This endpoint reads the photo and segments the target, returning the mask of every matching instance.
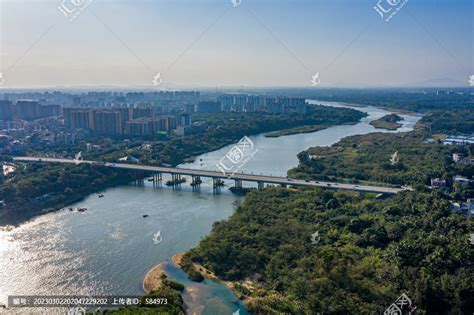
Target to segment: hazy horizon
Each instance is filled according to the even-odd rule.
[[[180,88],[211,89],[215,86],[228,89],[243,86],[249,88],[297,88],[312,87],[311,77],[319,71],[321,82],[314,88],[390,88],[469,87],[468,79],[474,72],[474,33],[473,29],[474,3],[468,0],[461,0],[454,3],[446,0],[407,2],[388,23],[373,9],[378,0],[340,1],[264,1],[234,0],[234,7],[230,0],[174,1],[93,1],[71,22],[58,9],[62,1],[57,0],[15,2],[10,0],[0,0],[1,29],[0,34],[0,70],[5,80],[2,89],[93,89],[98,88],[121,89],[175,89]],[[153,87],[152,77],[161,72],[162,84]]]

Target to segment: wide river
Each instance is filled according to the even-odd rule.
[[[143,185],[132,184],[104,190],[104,198],[99,198],[94,193],[72,207],[88,207],[86,212],[62,210],[35,218],[10,231],[0,229],[0,304],[7,304],[7,295],[92,295],[143,295],[142,281],[147,271],[159,262],[169,260],[173,255],[195,246],[203,236],[209,233],[214,222],[228,218],[241,198],[233,195],[224,187],[219,194],[214,194],[211,183],[204,179],[199,192],[193,192],[189,184],[183,184],[179,190],[163,186],[156,186],[146,180]],[[318,132],[273,138],[267,138],[262,135],[250,137],[258,151],[241,170],[249,172],[286,176],[287,170],[297,165],[297,154],[311,146],[329,146],[348,136],[379,131],[368,123],[389,113],[374,107],[357,108],[370,114],[355,125],[335,126]],[[183,281],[187,286],[184,297],[189,313],[216,314],[231,314],[240,308],[240,315],[245,314],[245,309],[232,293],[224,287],[208,281],[201,284],[190,283],[178,270],[170,270],[172,277]],[[232,146],[199,156],[194,163],[184,164],[179,167],[217,169],[216,164]],[[404,118],[403,125],[397,132],[412,130],[420,116],[400,115]],[[163,240],[156,245],[153,238],[159,230]],[[318,101],[317,103],[329,106],[346,106],[342,104]],[[142,214],[149,214],[148,218],[143,218]]]

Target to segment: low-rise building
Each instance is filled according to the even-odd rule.
[[[453,153],[452,156],[453,161],[456,163],[460,162],[462,159],[462,155],[458,153]]]
[[[447,186],[446,180],[437,178],[433,178],[435,179],[431,179],[431,187],[438,188],[446,188]]]
[[[459,185],[465,186],[469,185],[472,180],[469,179],[465,177],[461,176],[458,175],[453,178],[454,183],[461,184]]]
[[[139,163],[141,161],[137,158],[133,156],[130,155],[119,159],[120,162]]]

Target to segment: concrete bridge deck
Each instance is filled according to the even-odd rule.
[[[52,158],[26,157],[15,157],[14,160],[20,162],[36,162],[73,164],[86,163],[94,165],[99,165],[113,168],[148,172],[151,173],[165,173],[169,174],[199,177],[206,177],[216,179],[224,179],[233,180],[241,184],[242,181],[256,182],[259,183],[259,188],[263,187],[264,183],[290,186],[305,187],[320,187],[336,189],[355,190],[353,191],[380,193],[387,194],[395,194],[405,190],[409,190],[409,188],[401,188],[343,183],[324,181],[310,181],[280,177],[238,173],[226,175],[223,172],[193,169],[188,169],[171,167],[151,166],[137,164],[115,163],[94,161]]]

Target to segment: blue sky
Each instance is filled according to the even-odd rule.
[[[164,86],[177,87],[231,86],[311,86],[310,77],[318,71],[321,76],[321,87],[336,87],[397,86],[437,79],[451,79],[463,84],[474,71],[474,0],[410,0],[389,22],[385,22],[373,8],[379,0],[241,0],[240,5],[233,7],[230,0],[143,0],[120,1],[94,0],[70,23],[58,9],[62,0],[34,1],[0,0],[1,19],[0,72],[4,74],[6,88],[91,86],[151,87],[153,75],[160,71]]]

